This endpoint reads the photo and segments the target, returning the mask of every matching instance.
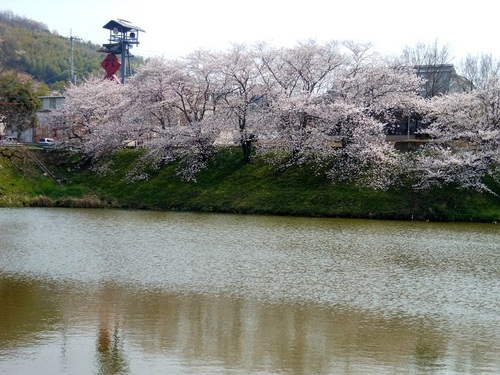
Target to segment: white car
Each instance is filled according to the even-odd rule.
[[[40,138],[37,145],[45,147],[52,146],[55,144],[55,140],[52,138]]]
[[[8,136],[0,141],[1,144],[19,144],[19,142],[17,138],[12,136]]]

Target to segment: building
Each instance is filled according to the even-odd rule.
[[[37,112],[38,122],[38,127],[30,132],[32,132],[31,139],[27,142],[36,142],[40,138],[45,137],[54,138],[58,138],[56,129],[53,128],[52,125],[48,119],[50,112],[60,108],[64,102],[65,98],[64,96],[41,96],[42,106]]]
[[[457,74],[453,64],[437,64],[435,65],[420,65],[415,67],[415,69],[417,76],[425,80],[425,82],[420,93],[421,97],[428,98],[435,96],[444,94],[469,91],[471,87],[471,83],[463,77]]]
[[[424,83],[421,88],[419,95],[424,98],[428,99],[438,95],[463,92],[469,91],[473,87],[470,81],[463,77],[457,74],[453,64],[437,64],[433,65],[419,65],[414,67],[417,76],[423,79]],[[401,120],[393,127],[387,128],[388,135],[404,136],[414,138],[426,138],[424,131],[425,126],[420,119],[413,116]]]
[[[40,98],[42,105],[36,114],[38,119],[38,126],[35,128],[27,129],[19,133],[17,132],[9,132],[8,134],[4,134],[5,131],[4,126],[0,120],[0,135],[5,135],[14,136],[24,143],[36,143],[39,138],[57,138],[57,131],[53,129],[52,125],[48,119],[48,115],[51,111],[61,108],[65,98],[62,96],[41,96]]]

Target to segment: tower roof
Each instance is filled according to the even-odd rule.
[[[118,20],[113,20],[109,21],[105,26],[104,24],[103,28],[113,31],[112,30],[116,29],[121,33],[125,33],[129,32],[133,30],[138,31],[144,32],[146,31],[141,28],[133,25],[128,21],[121,19],[116,19]]]

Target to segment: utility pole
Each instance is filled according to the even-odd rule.
[[[71,83],[76,84],[76,73],[74,67],[74,40],[81,40],[80,38],[72,36],[72,31],[70,28],[70,75],[70,79]]]

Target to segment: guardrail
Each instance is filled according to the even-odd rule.
[[[47,145],[36,143],[25,142],[21,143],[22,142],[16,143],[4,143],[0,142],[0,147],[6,147],[10,148],[23,147],[40,149],[53,150],[62,150],[73,151],[77,151],[80,149],[76,146],[62,143],[58,143],[51,145]]]

